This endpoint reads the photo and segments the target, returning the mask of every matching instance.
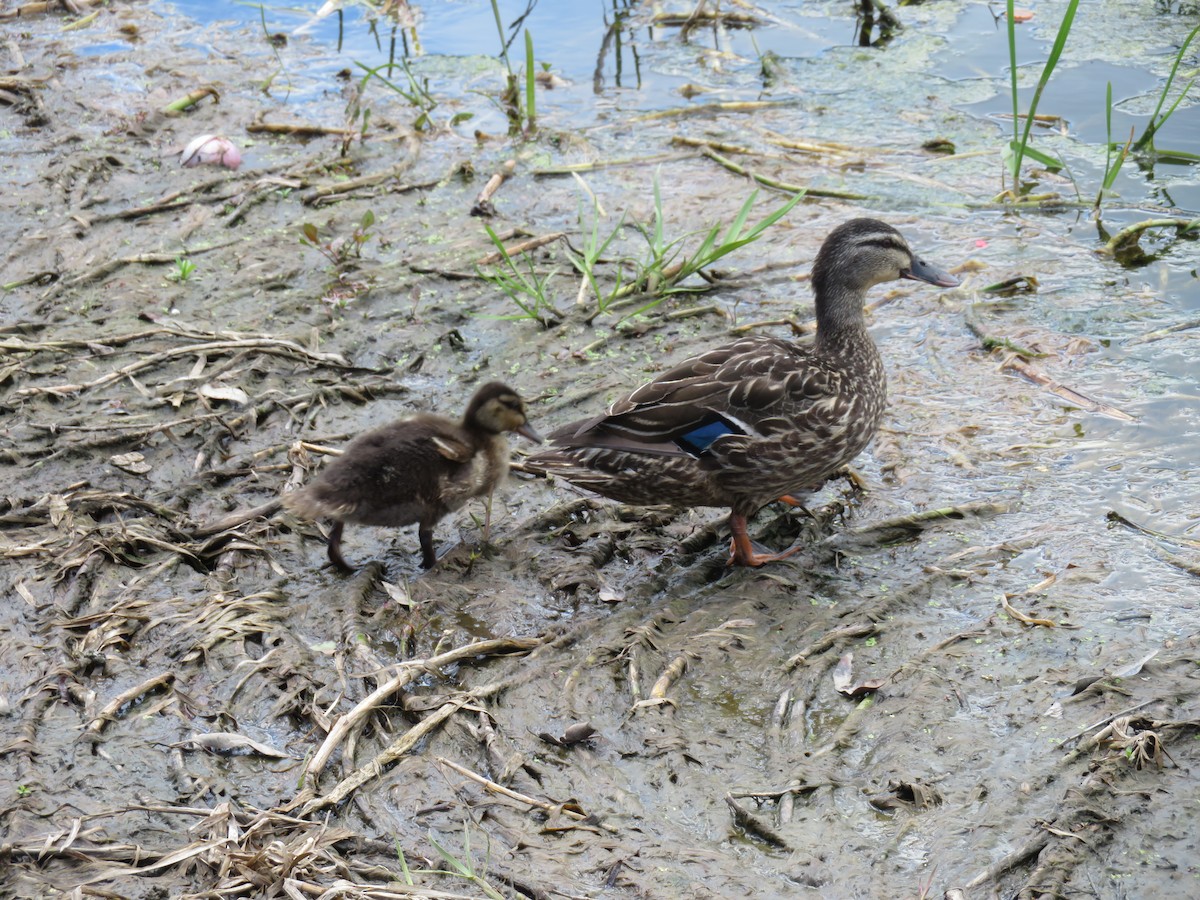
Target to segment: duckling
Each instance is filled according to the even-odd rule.
[[[952,275],[916,257],[898,231],[879,220],[860,218],[840,224],[824,241],[811,271],[818,327],[814,342],[804,345],[768,336],[745,336],[686,360],[611,405],[605,414],[571,423],[551,433],[549,447],[526,460],[526,470],[551,474],[609,498],[632,504],[730,508],[731,565],[757,566],[787,557],[801,548],[799,544],[774,555],[756,548],[747,535],[747,519],[776,499],[797,503],[865,449],[880,426],[887,397],[883,362],[865,324],[863,305],[869,287],[901,277],[948,288],[959,283]]]
[[[354,571],[341,554],[341,541],[345,523],[398,527],[418,523],[423,568],[429,569],[437,562],[432,539],[435,523],[473,498],[490,493],[508,472],[509,446],[502,434],[513,431],[539,444],[543,440],[528,423],[525,405],[518,393],[500,382],[490,382],[477,389],[459,423],[432,413],[419,413],[359,435],[347,446],[344,454],[329,465],[314,482],[283,497],[283,506],[308,521],[323,517],[333,519],[327,546],[329,561],[342,572]]]

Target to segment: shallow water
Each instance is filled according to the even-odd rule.
[[[339,35],[336,15],[297,33],[312,11],[267,8],[266,31],[288,36],[272,50],[256,7],[210,3],[106,8],[87,30],[65,31],[56,15],[0,23],[10,70],[39,79],[41,108],[2,105],[4,282],[53,273],[0,295],[6,490],[0,539],[10,603],[0,607],[0,761],[6,896],[57,897],[87,882],[132,897],[293,889],[315,895],[343,876],[373,897],[411,870],[471,859],[502,896],[918,897],[964,887],[968,896],[1195,897],[1198,876],[1186,811],[1195,806],[1200,470],[1197,240],[1159,229],[1142,237],[1143,259],[1100,254],[1109,233],[1154,216],[1200,216],[1197,166],[1126,166],[1097,226],[1089,207],[1104,166],[1104,82],[1114,82],[1114,135],[1142,127],[1193,19],[1174,4],[1108,0],[1085,9],[1040,109],[1064,120],[1035,144],[1067,162],[1068,175],[1025,170],[1034,192],[1055,191],[1065,202],[1031,210],[990,202],[1004,187],[999,149],[1011,131],[1005,34],[982,3],[933,2],[895,10],[905,25],[884,47],[860,47],[850,3],[765,3],[755,29],[653,24],[651,8],[542,1],[527,18],[537,57],[566,82],[538,92],[539,134],[508,137],[490,3],[426,3],[407,38],[413,72],[437,102],[427,129],[400,94],[373,80],[359,102],[373,112],[366,141],[252,133],[256,120],[342,126],[361,70],[389,62],[392,27],[348,9]],[[207,524],[280,496],[352,434],[416,408],[456,412],[476,382],[501,377],[525,393],[539,430],[588,414],[671,362],[727,339],[733,326],[812,315],[806,271],[825,232],[855,214],[888,219],[931,261],[962,268],[959,289],[881,285],[871,327],[888,367],[891,403],[883,432],[855,464],[871,490],[853,499],[837,481],[810,499],[817,520],[772,506],[751,527],[766,544],[812,541],[794,560],[755,571],[727,570],[720,511],[633,511],[518,475],[496,496],[490,548],[480,545],[481,508],[469,507],[438,525],[439,567],[420,572],[414,534],[350,527],[344,551],[366,567],[349,579],[326,570],[319,531],[271,513],[209,533]],[[627,216],[610,255],[638,255],[658,178],[669,238],[733,218],[752,185],[673,138],[743,145],[738,161],[781,181],[862,194],[865,200],[812,199],[716,268],[741,278],[671,300],[626,324],[575,307],[579,281],[557,243],[533,253],[564,319],[552,327],[505,319],[516,307],[474,271],[492,247],[470,209],[488,174],[512,158],[517,172],[496,194],[495,231],[566,232],[581,246],[593,206],[575,178],[543,171],[577,162],[611,229]],[[544,640],[540,647],[483,645],[414,673],[336,747],[327,768],[312,763],[335,723],[407,661],[508,637]],[[1046,2],[1020,31],[1021,103],[1027,103],[1063,4]],[[178,150],[203,132],[225,133],[245,149],[240,171],[177,168]],[[298,241],[303,223],[344,239],[369,209],[376,219],[360,260],[331,261]],[[1025,368],[1117,411],[1092,412],[1020,374],[1007,351],[986,352],[973,329],[1023,348]],[[409,159],[412,165],[331,205],[313,204],[314,191]],[[1200,105],[1193,96],[1160,133],[1160,146],[1194,150]],[[835,690],[835,664],[851,651],[853,680],[882,679],[876,691],[852,700]],[[163,104],[204,83],[221,92],[180,118],[160,115]],[[198,749],[192,741],[212,733],[249,738],[281,751]],[[947,506],[966,515],[874,533],[871,526]],[[417,884],[476,897],[479,881],[415,872]],[[1037,292],[997,296],[982,289],[1017,275],[1037,278]],[[595,738],[565,747],[544,739],[587,719]],[[504,797],[449,766],[459,764],[536,802]],[[1126,710],[1128,735],[1085,743]],[[165,277],[182,254],[198,267],[185,282]],[[377,755],[408,734],[421,740],[382,762]],[[782,105],[720,110],[713,103],[765,100]],[[762,190],[752,221],[783,201]],[[954,156],[921,149],[934,137],[953,142]],[[1000,600],[1056,627],[1018,622]],[[506,26],[526,7],[502,3]]]

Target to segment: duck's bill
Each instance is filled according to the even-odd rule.
[[[961,283],[957,278],[945,271],[914,257],[913,262],[910,268],[901,272],[901,278],[922,281],[941,287],[952,287],[957,286]]]
[[[538,432],[527,423],[525,423],[515,430],[518,434],[538,444],[543,443],[543,439]]]

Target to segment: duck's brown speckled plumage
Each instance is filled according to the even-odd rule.
[[[527,423],[524,403],[516,392],[497,381],[483,385],[472,398],[460,423],[432,413],[419,413],[362,434],[348,445],[343,455],[328,466],[314,482],[283,497],[284,507],[306,519],[328,518],[334,520],[327,549],[332,564],[345,571],[353,571],[339,552],[344,523],[397,527],[418,523],[423,566],[429,569],[436,561],[431,532],[438,521],[473,497],[489,494],[507,473],[510,450],[503,432],[515,431],[540,442],[540,438]]]
[[[744,337],[688,359],[613,404],[605,415],[567,425],[550,434],[551,447],[530,457],[525,467],[553,474],[605,496],[632,504],[729,507],[734,562],[755,565],[780,557],[754,552],[745,532],[746,519],[770,501],[814,489],[866,448],[880,425],[886,401],[886,381],[882,361],[864,323],[863,304],[867,290],[875,284],[903,277],[951,287],[957,280],[915,258],[898,232],[882,222],[857,218],[836,228],[823,244],[811,273],[819,325],[814,343],[804,345],[764,336]]]

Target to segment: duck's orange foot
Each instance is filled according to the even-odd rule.
[[[784,560],[798,552],[803,545],[798,543],[784,551],[775,553],[750,540],[747,531],[746,517],[732,512],[730,516],[731,540],[730,556],[727,565],[756,567],[772,562]]]

